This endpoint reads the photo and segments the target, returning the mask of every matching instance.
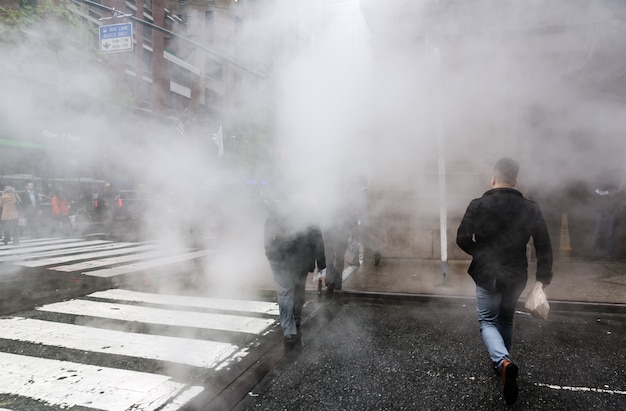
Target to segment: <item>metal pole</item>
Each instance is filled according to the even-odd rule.
[[[436,62],[435,72],[436,80],[436,88],[435,92],[436,100],[436,104],[438,155],[439,198],[440,220],[440,245],[441,263],[443,278],[443,285],[448,285],[448,264],[447,241],[447,205],[446,203],[445,154],[442,95],[441,72],[441,56],[439,47],[435,47],[434,51]]]

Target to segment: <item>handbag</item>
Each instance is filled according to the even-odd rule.
[[[543,289],[543,284],[537,280],[534,286],[526,298],[525,305],[525,309],[534,317],[542,319],[547,320],[550,308],[546,295]]]

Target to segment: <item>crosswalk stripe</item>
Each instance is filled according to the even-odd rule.
[[[49,238],[20,239],[20,242],[18,246],[8,245],[0,245],[0,249],[11,249],[22,248],[27,246],[38,245],[55,244],[76,242],[79,241],[83,241],[83,239],[78,237],[51,237]]]
[[[91,251],[119,248],[137,244],[142,244],[140,243],[106,243],[99,245],[91,245],[83,247],[82,245],[75,246],[77,247],[56,249],[55,250],[15,255],[11,255],[0,257],[0,262],[23,261],[57,256],[70,255],[87,251]]]
[[[24,356],[0,352],[0,367],[3,371],[0,375],[0,394],[16,395],[34,399],[54,407],[67,408],[79,406],[108,411],[115,411],[131,409],[149,411],[158,409],[173,398],[185,393],[186,385],[172,381],[170,377],[156,374],[96,366],[64,361]],[[200,393],[203,387],[196,387],[195,392]]]
[[[84,247],[66,250],[30,255],[28,257],[33,260],[19,262],[18,265],[34,268],[35,267],[40,267],[86,259],[104,257],[108,256],[125,254],[134,252],[158,248],[161,246],[155,245],[140,245],[136,243],[115,243],[89,247]],[[46,257],[45,253],[52,256],[48,258],[38,259],[35,258]]]
[[[240,348],[235,345],[221,342],[155,335],[150,335],[97,328],[18,317],[6,319],[0,319],[1,338],[78,350],[135,357],[164,361],[214,369],[220,366],[225,366],[224,362],[228,359],[234,360],[233,356]]]
[[[141,292],[122,289],[111,289],[104,291],[99,291],[88,295],[88,297],[131,302],[136,303],[145,303],[209,309],[217,309],[229,311],[251,312],[276,316],[279,314],[277,304],[272,302],[227,299],[159,294]]]
[[[184,251],[182,248],[180,249],[161,249],[161,250],[130,254],[101,259],[97,259],[73,264],[50,267],[51,270],[67,272],[75,272],[83,270],[89,270],[95,268],[105,267],[126,262],[141,260],[144,260],[148,258],[161,256]]]
[[[129,264],[122,266],[84,272],[82,274],[90,276],[103,277],[109,277],[136,272],[173,263],[187,261],[206,256],[207,256],[216,252],[213,250],[202,250],[193,252],[142,262]]]
[[[215,253],[215,250],[186,250],[182,248],[168,248],[164,245],[153,241],[138,243],[118,243],[102,240],[60,239],[60,242],[47,243],[34,242],[27,247],[0,251],[0,262],[11,262],[18,266],[33,268],[44,268],[59,272],[73,272],[95,277],[106,278],[126,274],[139,272],[143,270],[198,259]]]
[[[263,332],[273,325],[277,324],[277,320],[233,315],[171,310],[138,306],[126,304],[119,304],[81,300],[73,300],[49,304],[36,309],[42,311],[95,317],[126,321],[136,321],[145,323],[198,328],[257,334]]]
[[[130,290],[111,289],[92,293],[83,298],[49,304],[36,308],[39,314],[0,318],[0,339],[12,342],[13,346],[25,345],[24,355],[0,352],[0,392],[18,399],[22,397],[59,408],[82,407],[105,410],[178,410],[203,391],[203,387],[181,383],[167,375],[154,374],[153,372],[176,375],[187,367],[195,367],[192,372],[225,372],[244,359],[263,337],[279,331],[278,304],[269,302],[176,295],[151,294]],[[154,241],[137,243],[69,238],[57,238],[25,242],[20,246],[0,248],[0,260],[23,267],[78,273],[89,276],[108,277],[138,272],[153,268],[184,269],[184,264],[214,254],[216,250],[191,250]],[[65,357],[65,351],[84,354],[69,357],[93,365],[57,360],[57,354]],[[150,333],[124,331],[124,324],[143,324],[140,329]],[[45,358],[38,358],[34,347],[49,347]],[[64,315],[76,316],[76,324],[56,321]],[[178,330],[185,332],[184,336],[175,336],[170,333]],[[134,325],[128,329],[138,330]]]
[[[100,240],[91,240],[87,241],[68,243],[56,243],[47,245],[43,245],[39,246],[35,245],[31,247],[6,249],[0,251],[0,256],[23,254],[29,253],[49,250],[64,249],[68,249],[74,246],[78,246],[94,245],[99,244],[110,243],[110,241]]]

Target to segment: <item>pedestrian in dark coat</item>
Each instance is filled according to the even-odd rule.
[[[502,378],[503,392],[507,404],[512,404],[517,400],[518,388],[516,380],[518,373],[518,366],[512,362],[510,354],[512,341],[514,313],[519,296],[526,286],[528,262],[526,247],[532,237],[537,259],[536,280],[541,282],[545,286],[551,283],[553,258],[550,237],[538,204],[524,198],[522,194],[513,188],[516,184],[519,167],[516,161],[506,158],[497,161],[491,183],[492,189],[486,192],[482,197],[471,201],[459,226],[456,239],[458,246],[473,257],[468,272],[476,284],[477,308],[481,334],[495,368]]]
[[[31,233],[32,236],[37,237],[39,236],[39,222],[41,213],[39,193],[35,189],[33,181],[29,181],[26,186],[26,190],[23,194],[22,202],[23,214],[26,220],[27,228]]]
[[[603,248],[605,257],[610,260],[614,260],[616,245],[616,229],[618,222],[620,203],[618,184],[617,179],[610,174],[617,174],[604,170],[597,183],[595,188],[593,197],[594,213],[594,223],[593,237],[591,251],[591,259],[595,260],[601,257]]]
[[[280,322],[283,333],[286,348],[293,348],[299,340],[299,329],[302,319],[302,312],[305,299],[305,286],[308,273],[317,269],[323,271],[326,267],[323,238],[320,228],[316,225],[300,225],[294,218],[295,214],[287,209],[284,204],[274,204],[271,208],[265,224],[264,240],[265,253],[272,270],[277,290]]]

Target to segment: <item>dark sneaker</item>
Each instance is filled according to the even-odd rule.
[[[292,335],[286,335],[288,336],[284,336],[283,342],[285,349],[290,350],[294,348],[295,346],[295,340]]]
[[[518,375],[519,369],[515,364],[508,360],[504,360],[501,369],[501,373],[503,388],[503,395],[507,405],[511,405],[517,401],[518,393],[518,387],[516,379]]]

